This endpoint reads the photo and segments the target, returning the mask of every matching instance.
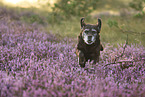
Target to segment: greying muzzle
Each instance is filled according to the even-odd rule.
[[[93,33],[95,34],[91,33],[87,32],[89,33],[83,32],[82,34],[84,42],[89,45],[93,44],[96,40],[97,33]]]

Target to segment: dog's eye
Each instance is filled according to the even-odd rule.
[[[85,33],[89,33],[89,31],[85,31]]]
[[[93,34],[97,33],[95,32],[97,31],[92,31]]]

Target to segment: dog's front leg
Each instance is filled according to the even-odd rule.
[[[104,49],[101,43],[100,47],[100,51],[104,51],[102,50]]]
[[[99,58],[100,54],[98,51],[98,53],[94,53],[92,57],[93,58],[92,61],[93,59],[93,64],[95,64],[99,62]]]
[[[93,64],[95,64],[99,62],[99,56],[95,57],[97,58],[94,58]]]
[[[77,49],[76,52],[76,53],[78,57],[79,64],[81,67],[85,67],[86,60],[83,52],[82,51]]]

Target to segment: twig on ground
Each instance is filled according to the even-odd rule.
[[[107,66],[113,64],[121,63],[126,62],[134,62],[136,61],[132,61],[124,60],[125,61],[121,61],[109,63],[104,66]]]
[[[142,61],[142,60],[145,61],[145,59],[141,59],[139,60],[126,60],[115,62],[109,63],[104,66],[107,66],[113,64],[121,63],[126,62],[131,63],[135,62]]]

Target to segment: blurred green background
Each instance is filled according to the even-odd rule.
[[[52,33],[56,35],[59,39],[66,37],[74,39],[75,43],[77,40],[77,36],[79,35],[80,31],[80,19],[81,17],[85,17],[85,22],[88,23],[96,24],[97,22],[97,18],[101,18],[102,20],[101,39],[102,43],[107,43],[116,44],[114,45],[125,43],[127,35],[128,33],[128,43],[131,44],[141,44],[145,46],[145,0],[1,0],[0,3],[0,18],[9,17],[10,21],[21,21],[22,23],[31,24],[36,24],[44,31],[48,33]]]

